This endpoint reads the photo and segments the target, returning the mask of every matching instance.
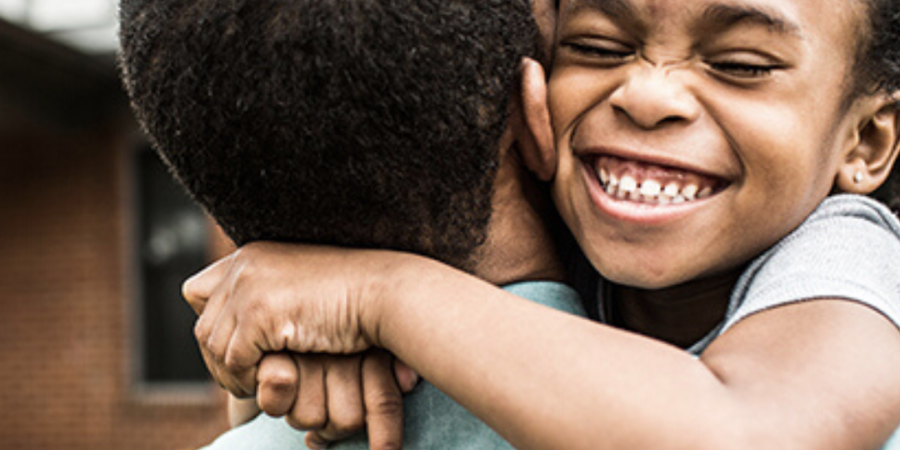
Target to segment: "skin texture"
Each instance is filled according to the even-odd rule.
[[[216,364],[237,375],[260,360],[260,350],[355,352],[373,345],[387,348],[498,431],[518,448],[689,448],[844,449],[877,448],[900,421],[900,334],[888,320],[866,307],[838,299],[822,299],[775,308],[747,318],[724,334],[697,360],[665,342],[564,315],[519,300],[476,278],[423,258],[398,253],[275,246],[265,244],[213,266],[184,287],[189,302],[209,302],[197,328],[198,340]],[[524,101],[534,142],[555,141],[560,149],[535,145],[542,155],[523,156],[524,161],[548,161],[547,152],[559,156],[553,191],[561,213],[600,272],[633,290],[637,302],[644,291],[659,294],[664,288],[689,286],[698,296],[720,285],[706,280],[725,276],[794,227],[832,188],[865,193],[881,184],[896,156],[897,118],[888,95],[864,96],[841,108],[854,28],[831,17],[854,17],[855,11],[845,2],[724,0],[717,4],[778,16],[779,21],[742,20],[725,29],[703,22],[712,2],[633,0],[613,13],[562,1],[557,65],[549,86],[553,128],[539,106]],[[711,175],[726,182],[715,196],[672,212],[603,200],[584,170],[583,154],[602,145],[620,158]],[[293,302],[259,302],[259,288],[274,281],[295,286]],[[540,68],[527,66],[524,98],[540,98]],[[241,319],[248,310],[273,319],[262,325]],[[677,265],[670,263],[693,245],[704,250]],[[235,270],[234,267],[287,267],[283,273]],[[803,36],[801,44],[786,38],[783,28]],[[759,66],[770,65],[776,57],[775,69],[760,78]],[[742,35],[765,48],[748,51]],[[731,244],[731,252],[723,251],[717,240]],[[713,223],[700,230],[698,217]],[[857,171],[864,175],[859,183],[851,181]],[[713,294],[709,302],[726,300]]]

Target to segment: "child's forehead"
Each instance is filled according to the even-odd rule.
[[[865,2],[858,0],[555,0],[557,10],[563,14],[570,14],[574,11],[585,9],[599,11],[614,19],[637,19],[652,23],[678,20],[703,21],[724,24],[746,21],[756,22],[769,26],[778,31],[797,31],[809,28],[845,25],[851,22],[855,25],[864,16],[860,13],[865,10]]]
[[[642,34],[656,33],[656,37],[668,39],[680,33],[692,38],[694,43],[705,42],[719,34],[730,31],[735,28],[751,26],[777,39],[809,40],[816,41],[813,52],[826,52],[832,55],[845,55],[848,61],[853,59],[866,30],[867,1],[859,0],[558,0],[558,29],[565,28],[575,17],[579,20],[593,15],[580,13],[588,12],[635,33],[639,39]]]

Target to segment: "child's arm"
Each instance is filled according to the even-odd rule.
[[[487,423],[518,448],[580,448],[599,449],[666,448],[843,449],[878,448],[900,420],[900,333],[879,313],[851,302],[830,300],[809,301],[768,310],[743,320],[714,342],[699,360],[668,344],[560,313],[519,299],[483,281],[424,258],[399,253],[265,245],[247,248],[234,258],[220,262],[187,284],[185,292],[189,301],[208,297],[211,303],[198,324],[198,340],[216,363],[238,370],[254,365],[263,351],[292,350],[342,353],[359,351],[370,345],[384,346]],[[256,309],[280,320],[262,327],[241,319]],[[265,267],[288,267],[291,280],[282,279]],[[233,387],[252,382],[228,381]],[[280,292],[272,286],[293,286]]]

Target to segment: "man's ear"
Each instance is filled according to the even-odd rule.
[[[864,100],[861,106],[863,115],[857,129],[858,137],[856,143],[847,154],[836,176],[835,185],[842,192],[865,194],[871,193],[886,181],[897,158],[900,146],[900,109],[898,102],[900,91],[890,95],[876,95]]]
[[[517,89],[512,100],[512,114],[510,120],[512,130],[515,135],[522,158],[529,169],[542,181],[549,181],[555,176],[557,157],[554,145],[547,98],[547,84],[542,66],[538,62],[526,57],[521,64],[521,75],[519,89]]]

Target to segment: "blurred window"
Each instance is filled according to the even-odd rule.
[[[0,0],[0,18],[13,22],[75,48],[89,55],[112,55],[118,46],[117,35],[117,0]]]
[[[154,151],[144,144],[137,152],[135,166],[137,193],[137,249],[140,293],[139,324],[138,328],[140,351],[139,371],[142,382],[151,384],[160,383],[177,383],[207,381],[208,374],[193,335],[195,315],[181,296],[181,285],[186,278],[204,267],[209,260],[209,231],[206,216],[171,176]]]

